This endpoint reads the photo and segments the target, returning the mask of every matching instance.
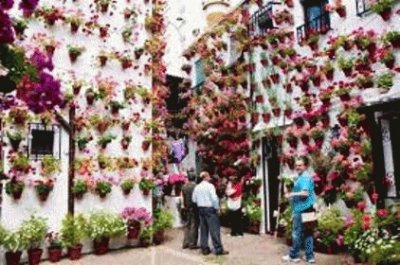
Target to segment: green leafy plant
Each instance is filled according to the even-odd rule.
[[[92,137],[90,136],[86,136],[86,135],[84,136],[79,136],[77,140],[77,144],[79,149],[82,150],[85,148],[86,148],[87,144],[92,140]]]
[[[377,13],[381,13],[389,9],[393,6],[394,2],[393,0],[376,0],[378,1],[373,1],[373,3],[370,8],[371,8],[372,11]]]
[[[2,224],[0,222],[0,245],[1,245],[3,241],[7,231],[6,230]]]
[[[399,250],[400,248],[400,242],[392,240],[390,241],[380,238],[378,239],[377,240],[377,246],[372,247],[368,256],[368,262],[372,265],[389,265],[400,264],[400,254]]]
[[[388,32],[384,37],[384,40],[393,44],[393,43],[397,43],[400,42],[400,32],[398,31],[392,31]]]
[[[105,181],[100,181],[96,183],[96,185],[95,190],[97,194],[99,194],[100,197],[103,198],[112,191],[112,187],[110,183]]]
[[[29,219],[23,221],[21,225],[20,230],[23,236],[24,237],[25,237],[27,242],[29,246],[29,248],[39,248],[40,246],[43,242],[47,234],[48,230],[47,219],[35,215],[31,215]]]
[[[62,221],[62,224],[60,232],[61,234],[61,243],[68,248],[75,247],[81,244],[81,240],[85,237],[85,230],[86,220],[82,214],[78,214],[74,216],[69,214],[67,215],[66,215]]]
[[[344,228],[344,222],[341,216],[340,211],[336,208],[332,208],[325,210],[318,219],[318,223],[317,230],[319,231],[321,235],[319,239],[323,245],[328,246],[332,246],[332,245],[335,241],[338,234],[340,230]]]
[[[106,156],[102,154],[100,154],[97,156],[97,160],[100,168],[103,169],[110,168],[112,166],[112,162],[111,157]]]
[[[88,237],[93,240],[100,240],[104,238],[111,238],[123,235],[126,233],[126,225],[121,217],[115,214],[103,211],[97,211],[99,212],[94,212],[89,215],[87,219],[88,221],[86,227],[86,232]]]
[[[113,140],[116,138],[114,135],[108,134],[104,134],[106,135],[103,135],[99,138],[98,143],[100,145],[104,148],[105,147]]]
[[[16,231],[5,231],[4,237],[2,239],[2,244],[5,250],[12,252],[16,252],[25,250],[28,247],[29,243],[26,236],[24,236],[22,231],[18,230]]]
[[[380,88],[385,89],[383,90],[388,91],[393,85],[394,84],[393,81],[394,74],[392,73],[385,73],[378,76],[377,81],[377,86]]]
[[[124,192],[124,193],[128,193],[133,189],[134,185],[135,182],[131,179],[126,179],[123,181],[122,182],[120,186],[121,188]]]
[[[25,187],[25,183],[22,181],[13,179],[13,180],[8,181],[5,185],[5,188],[6,194],[11,196],[15,194],[21,194]]]
[[[30,168],[30,162],[27,156],[22,154],[18,154],[16,157],[12,158],[11,163],[12,168],[17,171],[23,172],[27,172]]]
[[[352,210],[352,221],[353,219],[352,225],[345,230],[344,234],[345,240],[345,244],[347,247],[350,253],[354,253],[353,254],[357,252],[355,249],[355,243],[356,241],[360,236],[363,232],[362,225],[362,215],[363,217],[362,211],[354,209],[356,210]]]
[[[72,193],[76,196],[81,196],[87,192],[88,190],[88,188],[86,182],[82,180],[77,180],[76,182],[75,180],[74,186],[72,188]]]
[[[155,188],[155,185],[153,181],[152,180],[143,178],[139,183],[139,187],[141,190],[145,190],[149,191]]]
[[[47,176],[53,175],[55,173],[60,171],[60,161],[55,158],[54,156],[50,155],[45,155],[41,163],[42,165],[42,173]]]
[[[150,240],[154,234],[154,230],[150,225],[149,227],[145,227],[141,229],[140,233],[140,237],[141,239]]]
[[[354,59],[352,58],[347,59],[343,57],[340,57],[338,60],[338,62],[339,68],[345,70],[352,69],[354,65]]]
[[[157,209],[159,210],[154,211],[154,219],[153,227],[155,232],[166,229],[172,228],[173,220],[173,216],[169,211],[161,209]]]
[[[23,136],[21,132],[22,131],[15,131],[13,132],[7,132],[7,137],[8,137],[10,141],[16,141],[20,142],[23,138]]]

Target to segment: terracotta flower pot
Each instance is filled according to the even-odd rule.
[[[143,189],[142,192],[144,196],[149,196],[150,192],[150,190],[148,189]]]
[[[13,150],[14,151],[18,151],[20,143],[21,143],[21,140],[14,140],[10,139],[10,143]]]
[[[107,253],[109,249],[109,244],[110,238],[106,237],[105,237],[98,240],[94,240],[93,242],[94,254],[97,255],[103,255]]]
[[[38,196],[40,201],[43,202],[47,201],[50,191],[45,191],[38,194]]]
[[[107,56],[102,55],[101,54],[98,58],[100,62],[100,66],[103,67],[106,65],[108,59]]]
[[[342,70],[346,77],[350,77],[352,74],[352,69],[350,68],[345,68],[347,69],[342,69]]]
[[[109,5],[108,3],[105,3],[100,5],[100,10],[102,13],[106,13],[108,11]]]
[[[259,234],[260,223],[256,222],[252,223],[250,223],[248,228],[249,232],[255,234]]]
[[[68,248],[68,255],[71,261],[72,260],[79,260],[81,258],[82,254],[82,246],[80,243],[79,245],[72,247]]]
[[[55,46],[51,45],[46,45],[45,48],[46,51],[49,56],[53,56],[55,50]]]
[[[384,63],[387,68],[392,69],[394,68],[395,60],[396,59],[392,59],[392,60],[385,61]]]
[[[143,247],[149,247],[150,245],[150,239],[146,238],[140,238],[140,246]]]
[[[79,24],[77,23],[72,22],[70,23],[71,33],[75,33],[77,32],[79,28]]]
[[[385,22],[386,21],[390,20],[392,13],[392,9],[390,8],[385,9],[383,12],[379,13],[379,14],[382,18]]]
[[[18,190],[20,191],[14,191],[12,194],[13,199],[15,200],[19,200],[21,198],[23,190]]]
[[[153,240],[156,245],[162,244],[160,243],[164,242],[165,238],[165,233],[163,229],[162,230],[158,230],[155,234],[154,233]]]
[[[36,265],[40,264],[40,262],[43,251],[42,249],[37,248],[35,249],[29,249],[28,252],[28,261],[29,265]]]
[[[55,263],[55,262],[59,262],[61,260],[62,256],[62,248],[48,248],[48,255],[49,261]]]
[[[139,222],[134,222],[134,223],[128,226],[128,230],[127,237],[129,239],[136,239],[138,238],[140,233],[141,225]]]
[[[78,55],[74,53],[69,53],[69,56],[71,63],[75,63],[78,57]]]
[[[13,252],[11,252],[9,251],[5,253],[6,263],[8,265],[19,265],[22,253],[21,251]]]

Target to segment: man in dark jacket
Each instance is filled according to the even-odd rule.
[[[188,171],[188,182],[184,185],[182,189],[183,199],[183,205],[185,209],[187,218],[186,216],[187,221],[185,226],[184,231],[183,249],[187,248],[194,249],[200,248],[197,246],[198,240],[199,218],[197,206],[192,200],[193,191],[196,185],[195,180],[196,182],[196,174],[192,171]]]

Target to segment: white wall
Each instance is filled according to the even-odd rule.
[[[110,24],[109,37],[105,39],[99,38],[98,30],[94,29],[93,34],[84,34],[81,27],[78,33],[72,35],[67,24],[63,24],[60,20],[52,28],[45,27],[41,21],[34,19],[29,23],[25,38],[20,44],[27,47],[38,47],[39,43],[32,41],[33,34],[41,32],[52,36],[59,41],[59,45],[54,54],[53,61],[55,65],[54,75],[62,80],[62,89],[68,92],[72,74],[78,79],[82,79],[87,83],[82,88],[80,94],[74,97],[77,108],[77,115],[83,115],[87,117],[96,114],[103,116],[111,116],[110,111],[106,109],[108,103],[98,101],[91,107],[86,106],[85,89],[91,86],[96,86],[94,81],[96,76],[112,77],[118,84],[112,99],[123,102],[124,81],[133,80],[135,84],[152,89],[152,76],[144,74],[144,67],[146,63],[151,63],[149,55],[145,53],[138,62],[134,60],[134,66],[124,71],[118,61],[109,59],[105,68],[100,68],[97,57],[100,50],[126,52],[134,58],[134,49],[143,47],[145,40],[149,37],[144,28],[144,21],[146,14],[150,14],[151,4],[145,5],[143,0],[132,1],[128,4],[125,0],[118,0],[114,6],[109,9],[113,13],[104,14],[93,12],[92,1],[62,2],[56,2],[49,0],[41,0],[39,6],[57,5],[68,10],[78,10],[82,11],[87,22],[93,14],[99,14],[98,23],[103,24]],[[129,104],[124,102],[126,108],[120,111],[119,118],[127,119],[132,117],[132,113],[139,112],[142,120],[136,125],[132,124],[128,135],[132,136],[132,141],[128,150],[122,150],[120,143],[122,136],[122,130],[119,124],[107,131],[118,137],[103,151],[106,156],[117,157],[127,156],[135,159],[139,162],[139,166],[125,172],[116,171],[102,172],[98,171],[97,166],[92,173],[98,177],[105,177],[114,179],[113,191],[103,201],[94,193],[87,193],[81,201],[75,201],[75,211],[87,213],[95,209],[107,209],[117,213],[127,206],[144,207],[151,211],[151,196],[144,197],[136,184],[130,196],[124,197],[118,183],[122,178],[131,177],[139,181],[141,177],[142,160],[151,156],[151,149],[144,153],[141,148],[143,137],[143,125],[144,121],[151,119],[151,105],[143,106],[138,95],[138,100]],[[26,187],[20,200],[16,202],[3,192],[2,214],[1,220],[7,228],[15,228],[34,211],[38,214],[47,218],[51,229],[56,230],[60,229],[61,220],[67,212],[68,154],[69,136],[63,129],[62,134],[61,155],[62,171],[57,175],[54,189],[45,203],[39,203],[32,187]],[[137,21],[132,28],[133,33],[131,43],[124,43],[121,36],[122,29],[128,24],[123,18],[122,13],[125,7],[135,8],[138,15]],[[100,136],[94,128],[85,131],[93,136],[93,140],[85,151],[81,152],[77,149],[76,158],[82,158],[91,157],[95,160],[101,149],[96,143]],[[67,44],[83,45],[86,50],[73,65],[69,62]],[[38,177],[40,173],[40,166],[36,166],[36,172],[29,175],[26,179]],[[8,160],[5,159],[5,173],[9,168]],[[68,117],[68,111],[64,110],[63,116]],[[84,177],[76,173],[76,179]],[[6,125],[5,130],[10,129],[9,125]],[[6,155],[9,149],[5,146]],[[15,10],[15,14],[19,14],[19,10]]]

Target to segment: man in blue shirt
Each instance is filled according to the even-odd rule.
[[[300,262],[299,254],[303,240],[303,232],[304,234],[304,244],[307,263],[315,263],[315,260],[313,250],[313,231],[302,224],[302,213],[314,211],[313,206],[316,199],[314,188],[314,183],[313,179],[307,171],[309,163],[307,156],[296,159],[295,168],[298,175],[295,180],[292,192],[286,193],[285,196],[289,199],[292,204],[293,226],[292,239],[293,243],[289,255],[283,257],[283,261]]]
[[[211,253],[208,243],[208,237],[210,232],[216,256],[217,255],[225,255],[230,252],[224,250],[221,241],[220,230],[220,226],[218,213],[219,205],[219,200],[216,193],[215,187],[209,182],[211,178],[208,172],[202,172],[200,176],[202,180],[194,189],[192,196],[192,201],[196,204],[199,211],[200,223],[200,237],[202,253],[205,255],[207,255]]]

